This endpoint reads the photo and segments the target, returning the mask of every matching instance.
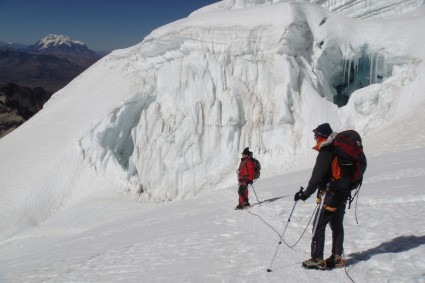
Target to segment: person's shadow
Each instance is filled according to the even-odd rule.
[[[251,206],[260,204],[260,205],[264,203],[269,203],[274,202],[278,200],[289,196],[279,196],[281,197],[277,197],[268,199],[252,204]]]
[[[356,263],[361,261],[365,261],[369,260],[372,256],[380,254],[391,253],[397,253],[404,252],[422,245],[425,244],[425,236],[415,236],[401,236],[393,239],[387,242],[383,243],[376,247],[365,251],[349,254],[350,258],[346,260],[346,265],[348,266]]]

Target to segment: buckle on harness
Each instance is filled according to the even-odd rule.
[[[326,210],[332,212],[334,212],[338,209],[336,207],[332,207],[325,204],[323,204],[323,208]]]

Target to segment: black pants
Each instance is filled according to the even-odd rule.
[[[239,204],[245,205],[243,204],[249,203],[249,199],[248,186],[246,185],[242,185],[242,183],[239,187],[238,191],[239,199]]]
[[[320,218],[316,230],[315,234],[313,237],[311,245],[311,258],[319,258],[323,259],[324,250],[325,236],[326,225],[329,223],[332,231],[332,254],[342,255],[343,249],[344,235],[344,231],[343,222],[345,211],[346,205],[346,201],[343,201],[338,204],[336,211],[332,212],[329,211],[324,208],[316,213],[315,222],[320,212]]]

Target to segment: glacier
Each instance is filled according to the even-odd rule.
[[[336,131],[353,127],[366,137],[407,114],[412,107],[423,104],[424,49],[410,47],[422,45],[425,10],[421,7],[399,16],[382,20],[360,20],[333,13],[313,3],[278,1],[222,1],[194,12],[190,16],[155,30],[138,45],[114,52],[101,60],[53,96],[42,111],[27,123],[1,141],[0,186],[0,227],[5,237],[22,228],[42,222],[57,211],[94,197],[117,198],[161,202],[194,197],[201,192],[234,185],[241,150],[248,145],[262,164],[262,176],[266,177],[305,167],[311,157],[311,128],[328,121]]]

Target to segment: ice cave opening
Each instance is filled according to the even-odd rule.
[[[341,63],[340,67],[335,69],[335,73],[331,75],[330,81],[330,86],[334,91],[333,98],[333,102],[340,107],[344,106],[347,104],[351,94],[357,90],[368,86],[372,84],[381,83],[392,75],[393,65],[389,64],[384,53],[379,51],[371,53],[364,50],[355,59],[341,59]]]

